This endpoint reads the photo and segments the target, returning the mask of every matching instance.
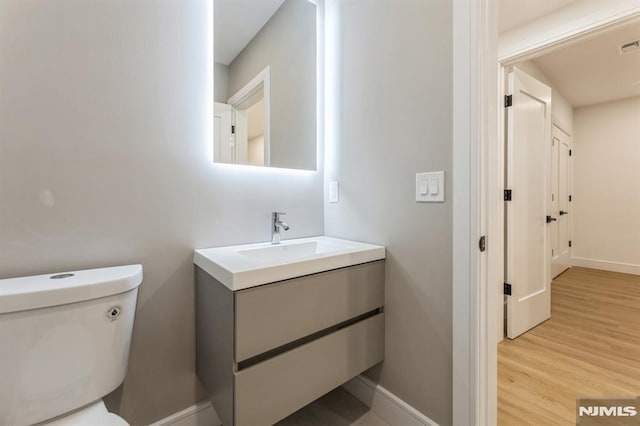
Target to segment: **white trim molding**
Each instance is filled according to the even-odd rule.
[[[270,154],[271,106],[271,71],[270,66],[267,66],[248,83],[227,100],[227,104],[231,105],[235,110],[246,109],[251,105],[250,102],[255,102],[256,96],[262,95],[264,107],[264,167],[270,166]]]
[[[385,388],[375,383],[363,375],[359,375],[343,385],[343,388],[353,395],[365,405],[369,407],[371,411],[391,425],[414,426],[438,426],[438,424],[425,415]]]
[[[438,424],[391,392],[362,375],[361,374],[343,385],[343,388],[354,396],[381,418],[392,425],[413,426],[439,426]],[[211,404],[207,401],[203,401],[155,422],[149,426],[220,426],[221,422]]]
[[[600,260],[572,257],[573,266],[615,272],[637,275],[640,275],[640,265]]]
[[[497,320],[498,286],[489,283],[502,282],[502,270],[490,261],[490,254],[497,252],[499,241],[497,235],[502,225],[497,222],[499,216],[484,215],[488,203],[497,203],[502,192],[488,186],[499,171],[486,166],[487,156],[498,149],[497,130],[493,125],[498,119],[497,49],[497,0],[458,0],[453,2],[453,229],[453,288],[452,397],[454,426],[477,426],[494,425],[497,421],[497,375],[493,374],[497,369]],[[480,252],[479,245],[480,236],[486,236],[486,251]]]
[[[591,35],[623,25],[640,16],[640,2],[636,0],[620,0],[605,2],[598,0],[584,0],[572,4],[555,12],[509,31],[501,35],[498,50],[498,60],[504,64],[529,59],[542,53],[548,53]]]
[[[216,412],[208,401],[203,401],[155,422],[149,426],[220,426],[221,424]]]

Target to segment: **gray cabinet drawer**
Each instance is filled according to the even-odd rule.
[[[235,357],[237,363],[273,349],[376,309],[384,305],[384,261],[378,261],[266,285],[236,292],[235,297]]]
[[[289,415],[343,383],[383,360],[384,354],[384,314],[381,313],[255,365],[235,373],[235,426],[254,426],[271,425]]]

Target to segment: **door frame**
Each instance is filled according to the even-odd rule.
[[[503,109],[505,68],[514,64],[566,46],[572,43],[610,30],[640,18],[640,6],[638,2],[622,1],[607,8],[585,14],[582,19],[566,20],[557,27],[550,25],[536,37],[512,38],[506,53],[500,53],[497,38],[497,0],[458,0],[453,3],[453,180],[453,308],[452,371],[453,425],[494,425],[497,421],[497,379],[498,307],[502,305],[502,289],[504,258],[504,202],[501,196],[504,188],[504,151],[500,142],[504,140],[504,118]],[[487,251],[482,253],[478,249],[478,239],[483,235],[487,236]]]
[[[245,103],[252,99],[257,94],[262,91],[264,107],[264,167],[270,167],[270,130],[271,116],[271,71],[270,66],[266,66],[263,70],[258,73],[255,77],[228,99],[227,104],[231,105],[234,109],[246,109]]]

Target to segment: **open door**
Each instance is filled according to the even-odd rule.
[[[551,298],[551,248],[549,224],[558,219],[550,215],[551,183],[551,162],[551,89],[517,68],[512,68],[509,72],[508,86],[510,97],[507,103],[507,178],[506,187],[509,191],[506,203],[506,255],[507,337],[512,339],[550,318]]]

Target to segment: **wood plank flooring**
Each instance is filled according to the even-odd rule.
[[[498,424],[502,426],[513,425],[575,425],[576,401],[577,397],[640,397],[640,276],[631,275],[581,268],[572,268],[555,279],[552,285],[552,310],[551,319],[513,340],[506,339],[498,345]]]

